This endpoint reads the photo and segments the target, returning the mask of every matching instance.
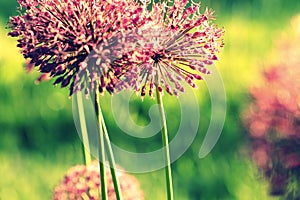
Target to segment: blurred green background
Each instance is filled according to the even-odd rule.
[[[243,127],[239,117],[249,101],[247,93],[249,87],[259,82],[260,74],[264,66],[272,62],[277,56],[273,51],[274,40],[280,37],[285,30],[289,30],[291,18],[300,12],[300,1],[292,0],[227,0],[219,1],[207,0],[202,2],[203,9],[206,5],[214,9],[217,17],[217,25],[225,27],[225,48],[221,55],[221,60],[216,64],[222,75],[227,95],[227,115],[225,125],[220,139],[211,153],[203,159],[198,159],[198,151],[209,124],[210,114],[210,101],[204,82],[199,83],[199,104],[201,111],[200,128],[196,139],[186,153],[172,165],[175,188],[175,199],[179,200],[218,199],[277,199],[268,195],[268,185],[248,156],[247,132]],[[72,118],[72,102],[68,97],[68,90],[53,87],[50,81],[35,85],[35,79],[39,76],[36,72],[27,74],[23,67],[24,61],[16,46],[16,39],[8,38],[6,26],[9,16],[16,14],[17,1],[9,0],[0,0],[0,152],[0,200],[33,200],[50,199],[53,188],[57,185],[69,167],[82,163],[81,146]],[[163,170],[151,173],[134,175],[140,180],[142,188],[145,192],[146,200],[155,199],[165,199],[165,187]],[[114,122],[106,103],[110,99],[105,99],[103,104],[105,117],[114,142],[119,143],[130,148],[131,140],[120,131]],[[154,101],[146,98],[144,102],[134,98],[135,105],[133,114],[139,113],[137,123],[146,124],[148,120],[148,108]],[[165,102],[169,102],[166,108],[169,113],[174,116],[168,124],[171,133],[176,131],[176,126],[179,122],[176,102],[165,95]],[[145,141],[141,145],[147,145],[150,149],[160,146],[159,136]]]

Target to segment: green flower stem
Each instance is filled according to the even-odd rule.
[[[82,146],[84,162],[86,166],[90,164],[91,162],[91,156],[89,152],[90,150],[88,135],[86,123],[85,118],[84,110],[83,105],[82,95],[79,91],[76,95],[77,95],[77,103],[79,115],[80,126],[82,137]]]
[[[116,197],[117,200],[122,200],[122,198],[119,181],[117,175],[116,170],[116,166],[112,149],[109,136],[108,133],[105,123],[101,108],[99,98],[99,92],[96,92],[96,99],[95,103],[97,106],[96,112],[100,130],[100,136],[101,147],[104,146],[108,151],[107,150],[109,164],[110,166],[110,170],[114,186]]]
[[[104,132],[105,142],[105,146],[108,150],[108,158],[110,166],[110,169],[114,186],[116,196],[117,200],[122,200],[122,198],[119,181],[116,172],[116,166],[112,149],[111,145],[110,140],[106,126],[104,122],[104,118],[102,113],[100,108],[99,110],[99,114],[101,122],[102,120],[102,125]]]
[[[98,122],[99,128],[99,136],[100,141],[99,154],[99,166],[100,170],[101,186],[101,194],[102,200],[108,200],[107,191],[106,173],[105,164],[105,152],[104,141],[104,137],[103,133],[102,124],[103,124],[100,116],[101,110],[99,99],[99,92],[100,91],[96,90],[95,95],[95,110]]]
[[[156,87],[157,101],[159,105],[159,109],[161,117],[163,127],[162,130],[162,141],[163,145],[165,148],[165,171],[166,178],[167,194],[167,199],[170,200],[174,200],[173,189],[172,177],[171,168],[170,156],[169,147],[168,137],[167,126],[166,121],[165,114],[162,97],[160,91],[159,93],[158,85],[156,85]]]

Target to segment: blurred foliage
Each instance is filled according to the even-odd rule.
[[[17,14],[16,10],[17,6],[18,5],[17,0],[9,1],[11,0],[0,0],[1,10],[0,15],[1,19],[4,19],[6,21],[10,16],[15,15]]]
[[[216,12],[217,22],[220,26],[224,26],[226,31],[225,40],[226,45],[217,66],[222,74],[227,94],[227,117],[223,132],[219,141],[211,153],[203,159],[198,159],[198,152],[209,124],[210,116],[210,103],[209,96],[204,83],[199,83],[199,104],[201,111],[201,117],[199,133],[192,145],[184,155],[172,165],[175,184],[175,199],[189,199],[193,200],[204,199],[212,200],[217,199],[272,199],[268,195],[268,186],[266,182],[260,175],[248,156],[246,130],[242,127],[239,115],[248,102],[247,93],[249,86],[259,81],[261,72],[264,64],[269,62],[277,55],[269,56],[272,49],[272,41],[289,25],[289,21],[300,9],[300,1],[268,0],[226,0],[222,1],[204,0],[201,5],[212,7]],[[0,132],[1,136],[0,145],[0,169],[1,173],[0,186],[0,199],[21,200],[29,200],[49,199],[53,188],[60,180],[69,167],[82,162],[81,146],[72,118],[72,102],[67,96],[67,90],[52,87],[51,81],[42,83],[38,85],[34,84],[39,74],[35,73],[27,74],[23,68],[24,61],[17,48],[14,40],[6,36],[7,31],[4,27],[9,16],[15,14],[16,1],[0,0]],[[119,130],[115,123],[109,110],[109,97],[105,97],[102,104],[106,120],[114,142],[130,149],[138,149],[144,147],[155,149],[160,147],[160,136],[155,136],[140,143],[140,146],[132,147],[131,144],[134,140]],[[146,199],[165,199],[165,187],[163,170],[155,172],[137,175],[145,192]],[[134,118],[139,123],[145,124],[149,122],[148,109],[154,102],[148,99],[143,102],[138,99],[132,99],[138,104],[132,108]],[[171,133],[175,133],[180,119],[176,100],[165,96],[167,115],[173,118],[167,122]]]

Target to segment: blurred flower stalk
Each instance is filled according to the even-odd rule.
[[[299,17],[295,17],[292,21],[294,36],[289,38],[285,37],[280,39],[279,45],[277,45],[277,53],[281,59],[278,63],[266,69],[263,75],[263,81],[260,86],[251,88],[250,93],[253,100],[244,116],[244,121],[249,130],[253,149],[252,154],[254,160],[263,171],[266,177],[270,180],[271,186],[271,194],[276,195],[283,195],[288,199],[300,199],[300,193],[299,188],[300,184],[300,152],[299,148],[300,144],[300,75],[300,47],[300,34],[299,30],[300,22]]]
[[[27,70],[37,67],[42,74],[38,81],[55,78],[54,85],[59,85],[63,88],[69,86],[70,96],[77,92],[83,91],[85,95],[94,98],[95,113],[98,121],[99,135],[99,167],[101,182],[101,200],[109,199],[105,163],[107,154],[115,192],[116,199],[122,199],[121,189],[118,181],[115,163],[108,133],[104,121],[100,105],[100,98],[106,91],[111,94],[130,89],[140,93],[143,99],[147,93],[153,98],[155,90],[163,127],[162,134],[162,141],[165,151],[165,165],[168,200],[174,200],[167,126],[162,96],[164,92],[177,96],[184,91],[184,84],[197,88],[195,81],[202,80],[201,74],[210,74],[208,67],[218,60],[217,54],[224,45],[222,38],[224,31],[212,23],[214,19],[213,10],[207,9],[201,14],[200,9],[200,3],[192,3],[187,0],[164,1],[150,6],[145,2],[140,4],[130,0],[123,1],[87,0],[83,1],[75,0],[49,0],[19,0],[21,15],[10,18],[9,27],[13,30],[8,34],[13,37],[18,37],[18,46],[25,58],[29,60]],[[89,139],[85,122],[82,100],[78,95],[78,107],[82,133],[84,154],[86,165],[90,166],[91,158],[89,152]]]

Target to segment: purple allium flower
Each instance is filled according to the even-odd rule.
[[[138,4],[133,1],[127,0],[122,1],[118,0],[28,0],[18,0],[20,6],[19,10],[21,14],[10,19],[9,25],[12,30],[9,35],[13,37],[18,37],[18,46],[26,59],[30,59],[30,66],[35,65],[43,75],[40,79],[42,80],[45,74],[56,79],[54,85],[59,84],[63,87],[70,86],[70,96],[73,92],[85,89],[87,93],[89,89],[94,89],[98,83],[101,89],[107,87],[108,91],[112,91],[112,85],[107,85],[107,82],[115,82],[115,77],[111,71],[109,58],[105,55],[116,53],[114,46],[116,41],[115,37],[131,29],[136,28],[144,24],[146,19],[142,13],[143,9]],[[120,41],[117,42],[120,46]]]
[[[278,195],[293,196],[286,199],[300,199],[300,194],[299,189],[289,188],[290,180],[296,177],[299,181],[300,169],[300,103],[300,76],[299,43],[300,45],[299,34],[291,42],[285,38],[279,47],[278,52],[280,58],[284,58],[284,60],[280,60],[279,64],[273,65],[263,73],[263,81],[260,86],[251,88],[250,92],[253,99],[249,107],[244,116],[244,124],[248,127],[252,143],[252,157],[257,164],[263,171],[266,176],[270,181],[271,185],[271,194]]]
[[[95,161],[87,166],[83,165],[78,165],[73,167],[69,169],[65,176],[59,185],[55,188],[52,200],[75,200],[79,199],[96,200],[101,200],[101,196],[99,193],[100,181],[99,166],[98,162]],[[127,174],[123,172],[117,172],[117,175],[120,181],[120,187],[124,200],[143,200],[144,196],[143,192],[140,188],[139,183],[136,178],[131,175]],[[111,175],[108,169],[106,174],[108,186],[108,200],[116,200],[115,194],[114,187]]]
[[[116,77],[120,78],[115,88],[119,90],[130,88],[141,92],[141,97],[145,96],[148,88],[148,93],[152,98],[155,85],[161,93],[163,88],[170,94],[178,95],[180,91],[184,93],[183,80],[193,87],[197,87],[193,80],[202,80],[200,73],[209,74],[209,70],[204,66],[213,64],[214,60],[218,60],[216,53],[224,46],[222,38],[224,31],[211,23],[213,16],[213,11],[206,9],[203,15],[199,13],[199,3],[186,8],[188,1],[175,0],[173,4],[162,3],[154,4],[149,14],[151,19],[135,32],[130,34],[135,35],[135,50],[129,52],[121,59],[115,61],[113,66],[116,70]]]

